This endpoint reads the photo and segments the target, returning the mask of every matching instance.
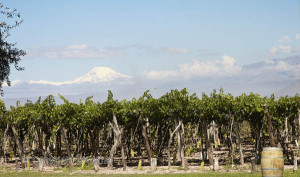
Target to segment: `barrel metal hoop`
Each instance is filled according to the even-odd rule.
[[[260,159],[283,159],[283,157],[282,156],[274,157],[265,157],[265,156]]]
[[[283,149],[281,148],[270,147],[266,148],[263,148],[263,151],[283,151]]]
[[[281,168],[262,168],[262,170],[273,171],[283,171],[285,169]]]

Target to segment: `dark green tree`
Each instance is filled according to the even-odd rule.
[[[26,55],[26,52],[15,47],[17,43],[12,43],[7,40],[10,35],[10,30],[17,27],[24,21],[20,19],[20,13],[18,13],[16,9],[11,9],[7,7],[5,7],[0,2],[0,57],[0,93],[3,94],[2,86],[5,81],[10,87],[10,83],[9,76],[11,71],[10,66],[13,65],[19,71],[24,69],[18,65],[21,60],[21,57]]]

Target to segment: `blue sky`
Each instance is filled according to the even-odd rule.
[[[30,81],[46,80],[58,82],[70,80],[81,76],[97,66],[109,67],[121,73],[132,76],[144,75],[152,71],[159,71],[153,77],[175,71],[182,66],[200,63],[215,63],[215,61],[230,57],[230,61],[234,61],[234,65],[240,66],[270,59],[284,57],[299,54],[300,48],[300,0],[294,0],[285,1],[279,0],[252,0],[246,1],[230,0],[226,1],[216,0],[201,1],[197,0],[105,0],[53,0],[49,1],[35,0],[5,0],[2,5],[18,9],[24,21],[21,26],[13,30],[9,40],[18,43],[17,47],[26,50],[28,54],[19,65],[26,67],[24,72],[12,71],[11,80]]]

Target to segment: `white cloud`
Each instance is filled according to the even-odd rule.
[[[261,69],[263,70],[261,71],[268,71],[285,72],[289,72],[295,75],[296,76],[300,76],[300,64],[294,65],[292,65],[288,63],[285,61],[277,61],[279,62],[274,62],[269,64]]]
[[[209,62],[203,62],[195,60],[191,63],[182,64],[178,66],[178,70],[176,71],[167,71],[169,70],[163,71],[165,70],[159,71],[153,70],[148,72],[144,72],[143,75],[145,77],[152,80],[166,80],[164,79],[173,80],[178,80],[182,79],[186,80],[197,77],[203,77],[224,76],[228,76],[239,73],[241,71],[241,67],[235,65],[235,59],[229,56],[225,55],[223,57],[222,55],[222,60],[216,60],[212,62],[208,61]]]
[[[11,81],[11,86],[14,86],[22,82],[20,81],[22,80],[13,80],[15,81]],[[6,82],[4,83],[3,84],[4,87],[8,87],[7,83]]]
[[[286,35],[287,36],[283,36],[280,40],[279,39],[276,45],[269,49],[270,56],[271,55],[273,57],[275,56],[280,52],[290,53],[291,51],[291,46],[289,45],[283,45],[279,43],[287,43],[291,41],[290,37]],[[300,38],[300,34],[296,34],[296,39]]]
[[[291,51],[291,46],[286,46],[280,45],[279,48],[281,51],[288,53]]]
[[[58,86],[64,84],[68,84],[68,82],[53,82],[44,80],[36,81],[31,80],[27,83],[32,84],[45,84]]]
[[[272,56],[276,56],[277,52],[278,52],[278,48],[276,47],[272,47],[269,51],[271,55]]]
[[[48,48],[39,46],[40,47],[33,47],[29,49],[27,58],[42,57],[42,58],[57,59],[65,58],[78,59],[99,58],[113,57],[116,56],[122,56],[126,55],[126,52],[121,48],[100,48],[98,49],[94,47],[89,46],[85,44],[81,44],[79,45],[71,45],[67,46],[57,47]]]
[[[189,50],[184,48],[166,48],[162,49],[162,52],[172,54],[184,54],[189,52]]]
[[[290,65],[286,62],[284,61],[279,61],[277,64],[272,66],[271,68],[272,70],[281,71],[287,71],[292,69],[294,67]]]
[[[202,50],[198,50],[198,56],[201,57],[209,57],[213,56],[218,57],[222,56],[222,54],[218,52],[214,52],[203,49]]]
[[[281,52],[290,53],[291,51],[291,46],[287,45],[286,46],[282,45],[278,45],[280,46],[275,46],[270,49],[269,48],[269,52],[271,55],[273,57],[277,55],[277,53],[281,51]]]
[[[274,62],[274,60],[270,59],[266,59],[264,62],[267,64],[273,64]]]
[[[291,73],[296,76],[300,76],[300,64],[294,65],[290,64],[285,61],[272,60],[270,59],[265,60],[265,66],[259,69],[243,71],[241,66],[236,65],[236,61],[232,56],[223,55],[221,59],[217,60],[204,62],[196,60],[189,63],[186,63],[179,65],[177,70],[152,70],[148,72],[144,72],[142,75],[147,79],[154,80],[187,80],[195,78],[208,78],[217,76],[218,77],[236,76],[254,74],[256,73],[258,75],[271,71],[280,72],[287,72]],[[109,68],[103,67],[96,67],[88,73],[83,76],[78,78],[71,81],[61,82],[38,81],[34,83],[40,83],[56,85],[69,84],[77,83],[81,83],[86,81],[95,83],[99,82],[109,82],[120,79],[124,80],[127,84],[132,82],[133,77],[119,73]]]
[[[278,42],[290,42],[290,40],[289,36],[283,36],[282,39],[278,40]]]
[[[89,46],[86,44],[80,44],[78,45],[70,45],[64,46],[48,47],[38,46],[30,47],[27,52],[26,58],[36,58],[34,57],[53,59],[62,59],[67,58],[74,59],[105,58],[109,57],[124,56],[129,54],[131,49],[135,50],[139,52],[146,52],[149,54],[185,54],[191,51],[185,48],[163,47],[154,48],[149,46],[141,45],[133,45],[114,47],[97,48],[95,47]]]
[[[174,71],[148,71],[150,72],[146,72],[142,75],[144,75],[149,79],[153,80],[157,80],[158,78],[163,80],[164,79],[170,78],[170,77],[174,78],[172,77],[177,77],[178,73]]]
[[[241,71],[241,67],[240,66],[236,66],[235,64],[236,62],[234,58],[226,55],[222,56],[222,59],[223,57],[222,63],[224,71],[226,71],[226,73],[237,73]]]
[[[77,50],[87,49],[88,48],[86,44],[83,44],[79,45],[72,45],[65,47],[68,49],[74,50],[72,49]]]
[[[220,69],[217,65],[221,62],[220,61],[210,62],[202,62],[194,60],[196,61],[191,62],[193,63],[179,65],[178,78],[182,77],[185,79],[189,79],[195,76],[205,77],[216,74],[220,71]]]
[[[88,45],[83,44],[81,45],[76,45],[68,46],[62,49],[55,52],[56,55],[51,55],[47,57],[52,58],[79,58],[83,59],[88,58],[102,58],[116,56],[121,56],[125,55],[125,52],[121,50],[112,48],[110,49],[98,49],[91,47],[86,46]],[[43,55],[46,56],[48,56],[47,55]]]
[[[45,58],[59,58],[59,56],[58,52],[52,51],[48,51],[50,52],[45,52],[42,56]]]

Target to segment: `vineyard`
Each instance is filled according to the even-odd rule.
[[[283,148],[285,164],[293,164],[298,154],[298,141],[300,137],[299,127],[300,123],[300,96],[274,98],[276,96],[264,97],[253,93],[236,96],[224,93],[222,89],[218,92],[215,90],[208,95],[203,93],[200,97],[195,94],[190,95],[186,89],[172,90],[159,98],[155,98],[147,91],[138,99],[134,98],[130,101],[126,100],[121,101],[114,99],[110,90],[107,99],[104,103],[94,102],[91,96],[78,104],[70,102],[59,94],[64,104],[57,105],[53,95],[47,96],[43,101],[40,97],[36,102],[28,101],[22,106],[18,101],[16,105],[6,109],[4,102],[0,100],[0,154],[2,163],[9,163],[13,158],[18,160],[25,166],[37,157],[41,159],[51,159],[64,158],[68,159],[67,165],[72,171],[72,166],[77,163],[80,158],[89,157],[94,159],[95,167],[104,166],[110,169],[123,166],[124,171],[128,166],[150,166],[153,162],[159,166],[169,166],[179,165],[185,168],[192,166],[212,166],[216,157],[221,165],[242,166],[246,163],[260,164],[262,148],[267,146],[274,145]],[[52,165],[45,161],[44,165]]]

